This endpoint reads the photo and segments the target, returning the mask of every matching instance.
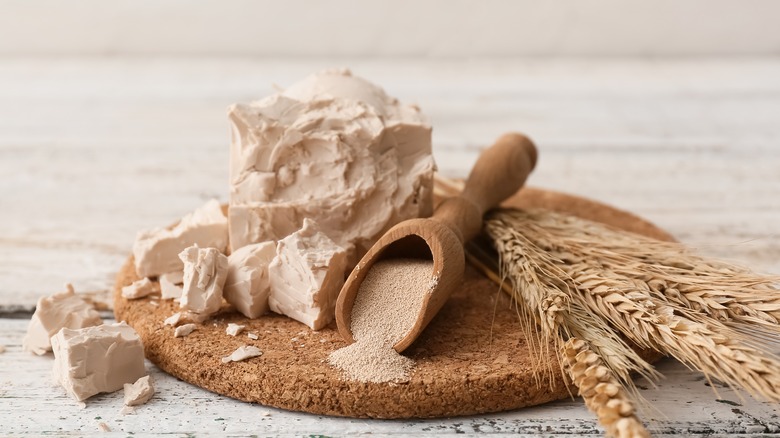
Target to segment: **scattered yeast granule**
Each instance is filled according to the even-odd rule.
[[[378,261],[373,265],[361,284],[351,314],[351,330],[356,343],[332,352],[328,360],[331,365],[341,370],[348,379],[375,383],[408,381],[410,372],[414,365],[414,361],[396,352],[393,348],[413,327],[424,300],[431,290],[433,274],[433,264],[432,260],[412,259],[389,259]]]

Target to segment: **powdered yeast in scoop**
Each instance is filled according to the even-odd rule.
[[[329,357],[329,363],[342,371],[347,379],[374,383],[407,381],[414,364],[413,360],[399,354],[393,348],[413,327],[424,300],[430,292],[433,281],[433,264],[432,260],[412,259],[389,259],[378,261],[373,265],[361,284],[355,300],[351,315],[351,330],[356,343],[335,351]]]

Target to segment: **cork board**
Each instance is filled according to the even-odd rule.
[[[187,337],[173,338],[173,328],[163,325],[164,319],[178,311],[176,303],[153,297],[130,301],[121,297],[120,288],[138,279],[130,257],[119,272],[114,292],[116,318],[127,322],[137,330],[143,341],[147,358],[169,374],[213,392],[241,400],[284,409],[327,415],[369,418],[419,418],[467,415],[508,410],[541,404],[570,396],[553,354],[541,365],[554,371],[541,381],[536,380],[532,371],[538,364],[533,363],[519,320],[508,299],[495,284],[467,266],[462,288],[455,292],[423,334],[405,353],[417,362],[409,382],[402,384],[380,384],[346,381],[325,361],[329,353],[346,345],[338,334],[334,323],[318,333],[292,319],[272,314],[251,321],[227,307]],[[510,206],[539,207],[572,214],[664,240],[672,239],[668,234],[634,215],[586,199],[526,187],[505,204]],[[220,360],[242,345],[255,345],[264,355],[242,362],[223,364]],[[246,325],[246,330],[235,338],[224,331],[229,322]],[[260,339],[249,339],[246,333],[256,333]],[[645,354],[651,360],[658,357]]]

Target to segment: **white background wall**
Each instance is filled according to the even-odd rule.
[[[483,1],[460,0],[292,1],[206,0],[117,0],[7,0],[0,2],[0,55],[123,55],[248,56],[530,56],[603,55],[608,56],[751,55],[780,54],[780,0],[505,0]]]

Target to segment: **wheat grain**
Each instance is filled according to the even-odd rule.
[[[564,368],[571,379],[577,387],[588,408],[597,415],[599,421],[605,429],[608,435],[620,438],[627,438],[650,437],[648,432],[636,415],[636,409],[618,380],[612,373],[609,367],[605,366],[600,356],[594,352],[586,342],[577,338],[570,338],[561,348],[561,356]]]

